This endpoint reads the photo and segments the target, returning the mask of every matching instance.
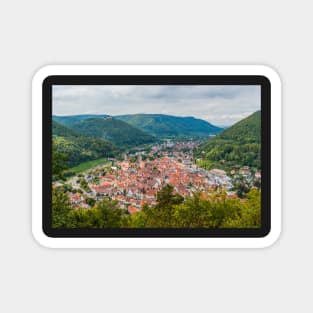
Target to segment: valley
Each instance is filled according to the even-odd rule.
[[[177,142],[167,141],[163,143],[150,146],[149,151],[143,150],[133,153],[123,155],[124,160],[118,160],[113,158],[107,159],[101,159],[92,164],[93,161],[89,162],[91,166],[86,170],[80,170],[75,176],[71,177],[64,182],[71,204],[75,207],[80,207],[89,208],[96,203],[106,198],[117,201],[120,208],[125,210],[130,214],[141,211],[144,206],[152,206],[156,205],[156,197],[158,192],[166,185],[172,185],[174,193],[184,196],[182,197],[190,196],[197,191],[208,193],[216,191],[218,189],[224,189],[228,198],[232,198],[237,197],[236,190],[234,185],[235,179],[239,174],[244,175],[246,182],[255,182],[260,176],[259,172],[252,173],[249,167],[239,167],[237,173],[234,169],[231,174],[221,169],[215,169],[207,170],[200,167],[196,164],[193,152],[201,145],[201,141],[189,141]],[[58,187],[63,184],[57,183]]]
[[[226,217],[235,209],[237,222],[241,223],[239,211],[245,209],[245,203],[249,203],[251,196],[260,197],[259,193],[254,194],[252,190],[259,191],[261,186],[261,177],[260,164],[258,160],[260,152],[259,129],[259,112],[256,113],[225,130],[217,128],[212,132],[213,125],[201,120],[187,130],[184,118],[162,117],[158,128],[167,130],[156,137],[156,123],[150,130],[145,127],[138,128],[114,117],[104,115],[100,117],[88,116],[75,116],[53,119],[53,164],[57,165],[53,171],[53,189],[57,196],[67,200],[63,207],[69,206],[76,218],[81,218],[76,214],[86,214],[79,210],[86,210],[93,214],[103,205],[114,208],[113,213],[119,210],[121,219],[119,223],[126,223],[130,228],[138,222],[126,218],[127,215],[143,218],[147,224],[146,213],[153,221],[152,226],[158,225],[157,217],[152,214],[163,214],[160,209],[164,209],[171,199],[176,199],[173,203],[181,204],[180,209],[190,201],[195,201],[200,196],[207,202],[206,209],[210,208],[212,197],[218,206],[221,200],[224,219],[222,223],[229,223]],[[146,116],[147,121],[142,121],[143,116],[139,115],[143,126],[151,123],[151,115]],[[172,133],[168,131],[170,124],[163,127],[164,120],[173,122]],[[164,192],[168,200],[158,209]],[[229,205],[233,209],[224,212]],[[79,220],[66,222],[77,224]],[[154,116],[154,122],[161,116]],[[168,211],[174,217],[176,213]],[[193,126],[196,130],[191,132]],[[174,137],[174,133],[180,134]],[[138,116],[133,117],[136,121]]]

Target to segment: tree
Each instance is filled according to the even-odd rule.
[[[261,179],[255,179],[254,182],[254,186],[259,189],[261,188]]]
[[[63,172],[68,168],[66,163],[67,159],[67,156],[64,154],[58,153],[56,152],[54,147],[53,146],[52,153],[52,175],[54,180],[61,179],[59,178],[63,179]]]
[[[118,207],[118,203],[117,201],[113,201],[106,199],[104,199],[96,205],[95,209],[96,211],[95,218],[96,216],[95,223],[96,225],[101,228],[117,228],[121,227],[122,219],[122,210]]]
[[[70,211],[72,208],[70,204],[70,202],[67,195],[62,189],[63,188],[57,188],[53,187],[52,190],[52,227],[54,228],[67,227],[68,225],[68,215]]]
[[[156,208],[166,210],[164,209],[169,208],[173,206],[174,205],[182,203],[184,199],[180,194],[175,194],[173,193],[174,189],[172,185],[167,184],[158,192],[156,197],[157,201],[157,203]]]
[[[120,228],[122,225],[122,217],[123,211],[117,206],[117,202],[105,199],[100,202],[94,207],[89,209],[79,208],[80,209],[70,210],[68,218],[69,220],[68,227],[75,228]]]
[[[222,191],[217,192],[209,195],[201,192],[195,192],[192,197],[187,197],[184,203],[175,207],[174,216],[175,214],[175,223],[176,227],[193,228],[219,228],[225,219],[230,218],[234,218],[239,210],[239,199],[232,200],[228,199],[226,193]]]
[[[173,189],[167,186],[160,191],[159,197],[159,201],[155,207],[149,207],[145,206],[143,210],[134,214],[129,217],[127,227],[142,228],[144,227],[151,228],[173,227],[178,228],[256,228],[261,226],[261,195],[260,191],[255,189],[250,191],[244,201],[238,198],[229,199],[225,191],[221,190],[209,193],[196,192],[191,196],[186,198],[184,202],[173,200],[176,195],[172,193]]]
[[[148,222],[147,224],[153,227],[173,227],[173,214],[174,206],[182,203],[185,199],[179,194],[173,194],[174,189],[173,186],[167,184],[158,192],[156,197],[157,203],[155,207],[147,212]]]
[[[86,201],[86,203],[92,207],[95,205],[96,201],[94,198],[88,198],[84,201]]]
[[[240,209],[237,215],[233,218],[226,218],[221,226],[225,228],[257,228],[261,227],[261,193],[258,189],[253,189],[247,194],[247,198],[246,202],[240,203]]]
[[[132,214],[125,220],[124,225],[125,227],[134,228],[143,228],[147,227],[147,221],[148,221],[147,217],[146,210],[143,210],[143,211]]]

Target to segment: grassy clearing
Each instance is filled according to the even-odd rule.
[[[78,173],[90,169],[99,165],[104,165],[108,163],[108,160],[105,158],[102,158],[94,160],[85,162],[84,162],[76,166],[69,169],[69,172]]]

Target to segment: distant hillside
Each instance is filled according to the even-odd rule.
[[[222,131],[222,129],[207,122],[203,120],[192,117],[179,117],[167,115],[157,114],[135,114],[133,115],[122,115],[115,117],[130,124],[142,130],[151,135],[158,137],[158,138],[183,136],[196,137],[202,137],[207,136],[211,134],[216,134]]]
[[[53,118],[52,125],[52,134],[53,136],[70,137],[76,137],[80,136],[78,133],[67,127],[61,124],[55,120]]]
[[[72,167],[86,161],[94,160],[103,157],[108,157],[116,155],[119,151],[118,148],[111,143],[105,140],[98,138],[84,136],[53,120],[52,124],[53,146],[54,152],[64,155],[66,157],[68,166]]]
[[[207,167],[219,166],[222,167],[230,167],[236,165],[244,166],[245,165],[255,167],[259,169],[261,168],[261,112],[257,111],[248,117],[240,121],[200,146],[196,152],[196,156],[202,159],[203,164]]]
[[[90,114],[83,114],[81,115],[76,115],[62,116],[58,116],[54,115],[53,118],[53,120],[59,122],[59,123],[69,127],[73,124],[79,121],[92,118],[102,118],[107,117],[110,115],[100,114],[102,115]]]
[[[160,138],[169,137],[206,137],[212,134],[216,134],[222,131],[223,128],[215,126],[206,121],[192,117],[178,117],[169,115],[155,114],[135,114],[131,115],[126,115],[114,116],[113,119],[117,119],[123,121],[147,134]],[[88,115],[58,116],[53,116],[53,120],[72,128],[74,126],[77,130],[78,122],[89,121],[92,119],[111,118],[109,115],[101,114],[103,115],[94,115],[90,114]],[[98,130],[94,132],[98,138],[100,135]],[[87,133],[91,136],[95,134]]]
[[[116,145],[121,148],[126,148],[154,142],[156,138],[136,128],[121,120],[110,117],[104,118],[90,118],[81,120],[75,123],[71,124],[71,128],[77,132],[84,135],[100,138],[110,141]]]

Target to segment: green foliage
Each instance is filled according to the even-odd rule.
[[[131,115],[124,115],[115,117],[126,122],[133,126],[138,128],[150,134],[159,138],[183,137],[206,137],[210,134],[214,134],[219,133],[222,129],[211,124],[206,121],[194,118],[195,117],[179,117],[167,115],[157,114],[135,114]]]
[[[95,185],[99,185],[100,181],[100,178],[98,177],[96,177],[92,179],[92,183]]]
[[[233,199],[229,199],[224,191],[218,191],[214,193],[207,194],[196,192],[192,196],[185,199],[180,195],[173,192],[173,187],[166,185],[157,195],[157,205],[153,207],[143,206],[142,211],[131,215],[126,214],[125,210],[118,207],[118,202],[107,199],[100,201],[93,207],[89,209],[80,208],[76,209],[71,208],[66,193],[60,188],[53,188],[53,195],[52,199],[53,211],[53,227],[74,228],[160,228],[168,227],[175,228],[259,228],[261,225],[261,195],[260,191],[256,189],[252,189],[244,200],[237,198]],[[90,205],[94,205],[90,201],[87,199]]]
[[[108,117],[103,118],[91,118],[82,120],[75,123],[71,124],[71,128],[82,135],[104,139],[113,143],[117,146],[121,148],[127,148],[145,144],[155,142],[156,138],[152,136],[145,133],[139,129],[134,127],[123,121],[114,118]]]
[[[122,217],[123,211],[117,206],[117,202],[104,199],[94,207],[90,209],[79,208],[74,210],[70,205],[67,195],[61,189],[53,188],[52,207],[52,227],[55,228],[118,228],[122,226]],[[91,200],[89,204],[92,205]]]
[[[90,192],[91,190],[87,182],[84,178],[80,178],[79,181],[79,185],[80,183],[81,188],[87,192]]]
[[[238,165],[242,166],[244,165],[260,169],[261,165],[261,113],[259,110],[247,118],[242,120],[210,140],[200,146],[195,153],[196,157],[201,158],[198,164],[204,165],[204,168],[209,169],[213,167],[225,168],[229,168],[234,165]]]
[[[68,159],[66,155],[61,153],[58,153],[54,144],[53,143],[52,152],[52,172],[53,180],[59,179],[63,179],[64,178],[63,173],[67,168],[67,161]]]
[[[237,193],[238,197],[243,198],[245,198],[248,192],[250,191],[251,187],[245,179],[241,176],[239,176],[234,182],[234,187]]]
[[[62,188],[64,192],[72,192],[73,190],[73,188],[71,184],[63,184]]]
[[[144,227],[153,228],[171,227],[174,228],[259,228],[261,225],[261,193],[257,190],[252,190],[248,193],[244,203],[240,198],[229,199],[224,191],[218,191],[209,195],[198,192],[195,192],[192,197],[187,197],[183,203],[181,196],[173,194],[173,190],[169,186],[165,186],[158,194],[158,204],[154,207],[146,207],[141,211],[130,216],[126,227],[140,228]]]
[[[181,195],[173,193],[174,189],[172,185],[166,184],[157,194],[157,198],[156,196],[157,202],[156,208],[163,210],[167,210],[165,209],[170,208],[174,205],[182,203],[184,199]]]
[[[175,206],[181,204],[184,199],[181,195],[173,193],[174,188],[170,185],[165,185],[157,194],[157,204],[155,207],[149,208],[146,206],[143,211],[134,215],[142,215],[135,218],[135,224],[143,224],[147,227],[153,228],[158,227],[173,227],[174,217],[174,212]],[[130,225],[133,227],[135,225]]]
[[[55,121],[70,128],[71,126],[77,122],[88,119],[93,118],[103,118],[108,117],[108,115],[100,114],[99,115],[93,114],[84,114],[80,115],[62,116],[58,116],[54,115],[53,117],[53,121]]]
[[[73,167],[83,162],[97,159],[105,157],[110,157],[114,156],[119,153],[119,149],[117,148],[109,142],[103,139],[90,137],[81,135],[70,129],[60,124],[53,120],[52,128],[53,140],[53,152],[57,155],[61,156],[66,162],[67,167]]]
[[[94,198],[88,198],[85,200],[87,204],[91,206],[91,207],[95,205],[96,201]]]
[[[128,228],[147,228],[149,227],[148,222],[148,217],[146,213],[146,210],[144,210],[139,213],[134,214],[130,215],[126,218],[123,221],[123,227]]]
[[[256,189],[252,189],[247,195],[247,201],[243,203],[240,203],[240,209],[234,218],[226,218],[223,222],[221,226],[224,228],[257,228],[261,227],[261,195],[260,191]]]
[[[98,159],[81,163],[78,165],[69,169],[67,172],[70,172],[68,176],[71,176],[83,171],[85,171],[89,169],[91,169],[99,165],[106,165],[109,163],[106,158],[101,158],[99,159]],[[103,176],[105,175],[104,173]]]
[[[196,164],[200,167],[206,170],[210,170],[210,169],[214,168],[214,162],[211,161],[206,159],[200,159],[198,160],[197,160]]]
[[[234,218],[239,210],[239,200],[228,200],[225,193],[219,193],[212,195],[208,198],[202,197],[200,193],[195,193],[192,197],[188,197],[183,205],[176,207],[174,212],[175,218],[175,226],[185,228],[220,228],[224,220],[230,218],[230,219]]]
[[[158,202],[155,207],[150,207],[145,206],[142,211],[134,214],[129,217],[127,221],[127,227],[138,228],[160,228],[164,227],[181,228],[259,228],[261,225],[261,195],[259,190],[252,190],[248,193],[246,203],[239,199],[229,199],[225,192],[221,191],[208,195],[197,192],[191,197],[187,197],[183,203],[178,195],[174,195],[171,189],[167,186],[159,193]]]
[[[52,188],[52,227],[55,228],[64,228],[68,227],[68,215],[71,211],[72,209],[67,195],[62,188]]]
[[[68,221],[69,219],[68,227],[71,228],[118,228],[122,226],[122,215],[123,211],[117,207],[117,202],[105,199],[98,203],[94,208],[88,209],[81,209],[71,210],[68,215]]]

